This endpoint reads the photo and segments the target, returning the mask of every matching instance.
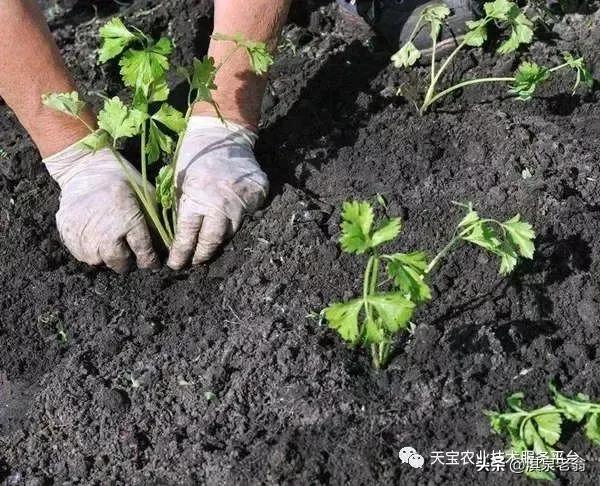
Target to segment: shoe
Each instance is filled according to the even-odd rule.
[[[364,24],[369,25],[376,32],[385,38],[395,49],[407,42],[423,10],[429,6],[442,3],[440,0],[337,0],[342,18],[357,25]],[[438,49],[455,44],[465,33],[465,22],[481,16],[481,4],[474,0],[446,0],[445,4],[451,9],[452,14],[447,20],[441,33]],[[412,41],[418,49],[425,51],[432,46],[429,29],[424,26]]]

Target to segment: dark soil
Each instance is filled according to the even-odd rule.
[[[483,411],[503,407],[506,394],[525,390],[531,405],[546,404],[548,380],[555,379],[569,392],[581,391],[600,399],[599,353],[600,171],[600,105],[597,92],[570,95],[569,74],[549,82],[535,99],[527,104],[507,98],[504,86],[473,88],[455,95],[421,118],[409,102],[389,95],[412,77],[388,67],[390,51],[378,40],[353,40],[328,9],[306,1],[296,6],[265,98],[263,127],[257,154],[272,179],[272,198],[265,209],[252,218],[212,264],[184,272],[136,272],[123,276],[77,263],[61,245],[54,221],[60,191],[46,173],[35,149],[7,106],[0,106],[0,145],[10,155],[0,165],[0,479],[11,485],[98,484],[517,484],[523,480],[508,472],[478,472],[475,467],[429,465],[429,451],[502,450],[504,441],[491,433]],[[473,201],[482,213],[503,217],[519,212],[536,227],[538,254],[507,280],[497,276],[497,263],[474,248],[461,248],[434,279],[434,301],[418,313],[415,335],[400,338],[396,355],[387,371],[373,371],[366,352],[349,350],[335,334],[309,316],[332,301],[358,293],[364,260],[341,254],[337,243],[340,202],[350,198],[367,198],[381,192],[390,203],[389,213],[403,216],[406,226],[397,248],[438,250],[449,237],[461,213],[450,201]],[[50,24],[69,65],[84,88],[118,93],[116,72],[95,66],[96,31],[104,20],[119,11],[142,29],[174,35],[177,42],[176,64],[205,49],[210,28],[210,1],[136,1],[130,7],[107,2],[65,0],[46,4]],[[546,43],[536,43],[527,55],[546,65],[557,63],[563,50],[578,51],[599,67],[600,15],[572,15],[553,27]],[[453,78],[513,71],[521,59],[516,55],[498,59],[491,52],[472,50],[452,67]],[[562,473],[563,484],[598,484],[600,454],[576,431],[558,445],[587,459],[586,471]],[[428,459],[422,471],[399,462],[398,449],[412,445]],[[416,82],[425,78],[426,67],[417,70]]]

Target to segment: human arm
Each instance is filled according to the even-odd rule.
[[[231,56],[233,43],[212,40],[208,53],[215,58],[215,65],[219,66],[226,60],[216,77],[217,90],[213,95],[225,119],[232,122],[224,126],[215,117],[214,108],[208,103],[200,102],[195,105],[189,127],[185,135],[176,168],[179,197],[177,229],[168,264],[171,268],[180,269],[192,262],[201,263],[210,259],[224,241],[239,229],[244,215],[251,214],[264,202],[268,191],[268,180],[252,153],[260,114],[260,108],[266,84],[266,76],[252,73],[246,54],[241,49]],[[215,32],[227,35],[241,34],[248,40],[265,42],[272,51],[275,47],[292,0],[215,0]]]
[[[0,95],[14,112],[39,149],[49,173],[61,187],[60,207],[57,216],[58,229],[64,243],[77,259],[93,265],[105,264],[117,272],[126,271],[135,258],[139,267],[156,267],[158,261],[151,244],[149,232],[134,195],[114,154],[104,151],[93,154],[77,147],[75,143],[90,133],[80,121],[46,107],[42,103],[42,95],[49,92],[68,92],[77,90],[41,13],[34,0],[3,0],[0,12],[0,64],[2,68],[0,75]],[[95,127],[94,115],[86,110],[80,117],[91,128]],[[131,167],[132,173],[138,172]]]

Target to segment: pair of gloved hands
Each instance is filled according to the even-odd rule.
[[[241,225],[244,215],[253,213],[265,200],[268,190],[268,180],[252,153],[257,136],[246,128],[229,122],[225,125],[219,119],[203,116],[192,116],[182,143],[175,174],[178,196],[178,217],[176,233],[167,264],[174,269],[180,269],[191,263],[197,264],[209,260],[221,245],[237,231]],[[159,266],[159,259],[153,248],[149,230],[135,195],[117,159],[108,148],[91,153],[75,145],[43,161],[49,172],[61,188],[60,208],[56,216],[58,229],[64,243],[76,259],[91,265],[105,265],[119,273],[127,271],[136,259],[139,268],[154,268]],[[130,172],[141,179],[140,173],[130,165]]]

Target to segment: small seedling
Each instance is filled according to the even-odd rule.
[[[0,147],[0,159],[3,160],[7,160],[9,159],[9,155],[8,154],[5,150]]]
[[[586,437],[596,445],[600,445],[600,403],[593,403],[586,395],[579,393],[573,397],[568,397],[560,393],[554,385],[550,383],[550,390],[552,394],[554,403],[536,409],[530,410],[523,408],[524,393],[518,391],[507,398],[509,410],[502,412],[491,411],[485,412],[489,419],[493,430],[499,434],[508,436],[510,440],[510,453],[521,454],[527,451],[532,451],[536,454],[551,455],[555,453],[554,447],[561,438],[562,430],[565,421],[583,425]],[[554,480],[556,475],[551,471],[545,471],[529,468],[524,472],[528,476],[535,479]]]
[[[57,340],[61,345],[66,346],[68,343],[69,339],[67,331],[62,322],[63,321],[59,321],[58,325],[57,323],[56,334]]]
[[[54,336],[47,339],[55,339],[59,344],[64,346],[68,345],[69,339],[68,333],[66,327],[56,311],[50,311],[40,315],[37,320],[38,329],[41,333],[45,334],[49,332]]]
[[[127,104],[117,97],[104,98],[104,106],[97,116],[98,131],[85,123],[81,116],[86,105],[77,92],[45,94],[42,99],[45,105],[80,120],[91,133],[81,142],[81,146],[91,151],[107,147],[111,149],[121,165],[130,184],[150,220],[166,247],[170,247],[175,233],[177,215],[176,211],[174,170],[184,133],[195,103],[199,101],[210,103],[219,117],[224,121],[213,96],[216,75],[235,53],[241,50],[246,51],[252,71],[260,75],[264,74],[274,61],[264,43],[247,40],[239,34],[233,35],[213,34],[212,38],[217,41],[232,43],[232,49],[221,63],[217,65],[212,57],[205,56],[202,60],[194,59],[191,68],[178,67],[177,74],[189,83],[187,112],[184,114],[166,102],[170,92],[166,77],[170,68],[169,57],[173,50],[173,42],[165,37],[155,40],[134,27],[127,27],[120,18],[113,18],[100,29],[101,47],[99,51],[99,62],[104,63],[118,58],[122,82],[131,92],[131,103]],[[128,169],[117,149],[123,140],[140,136],[140,161],[142,180],[139,184]],[[148,177],[148,166],[162,159],[163,163],[156,180],[156,191],[152,190]]]
[[[530,224],[521,220],[519,214],[504,222],[481,218],[470,204],[459,204],[467,213],[458,224],[454,235],[447,245],[430,261],[424,251],[405,253],[380,254],[377,247],[395,239],[400,233],[402,225],[400,218],[386,218],[375,225],[375,214],[372,205],[364,200],[343,203],[340,243],[343,251],[353,254],[367,254],[368,259],[364,273],[362,295],[347,302],[334,303],[322,311],[330,327],[338,332],[342,338],[352,346],[370,346],[373,364],[377,368],[385,367],[388,362],[394,336],[401,331],[408,331],[411,327],[410,320],[416,308],[430,300],[432,296],[427,281],[433,270],[460,244],[466,242],[479,246],[500,258],[500,275],[508,275],[515,267],[519,257],[533,259],[535,235]],[[380,270],[381,265],[385,266],[386,277],[381,283]]]
[[[466,34],[462,40],[439,67],[436,66],[436,58],[437,42],[443,25],[451,10],[444,4],[433,5],[424,9],[408,41],[391,58],[396,68],[411,68],[422,55],[421,51],[414,45],[413,40],[422,28],[429,26],[432,43],[429,85],[419,110],[421,115],[435,102],[452,92],[470,85],[497,82],[509,84],[509,92],[521,101],[529,100],[537,88],[555,72],[565,69],[572,69],[576,75],[573,90],[574,94],[580,83],[591,88],[594,83],[593,76],[586,66],[583,58],[574,56],[570,53],[563,53],[564,63],[550,68],[544,67],[532,62],[523,62],[512,77],[488,77],[465,80],[440,91],[438,85],[453,59],[466,47],[480,47],[488,40],[488,29],[492,24],[510,32],[509,37],[503,41],[497,49],[498,54],[503,55],[514,52],[522,45],[530,44],[533,40],[533,23],[516,3],[506,0],[496,0],[484,4],[484,16],[480,19],[466,22]]]

